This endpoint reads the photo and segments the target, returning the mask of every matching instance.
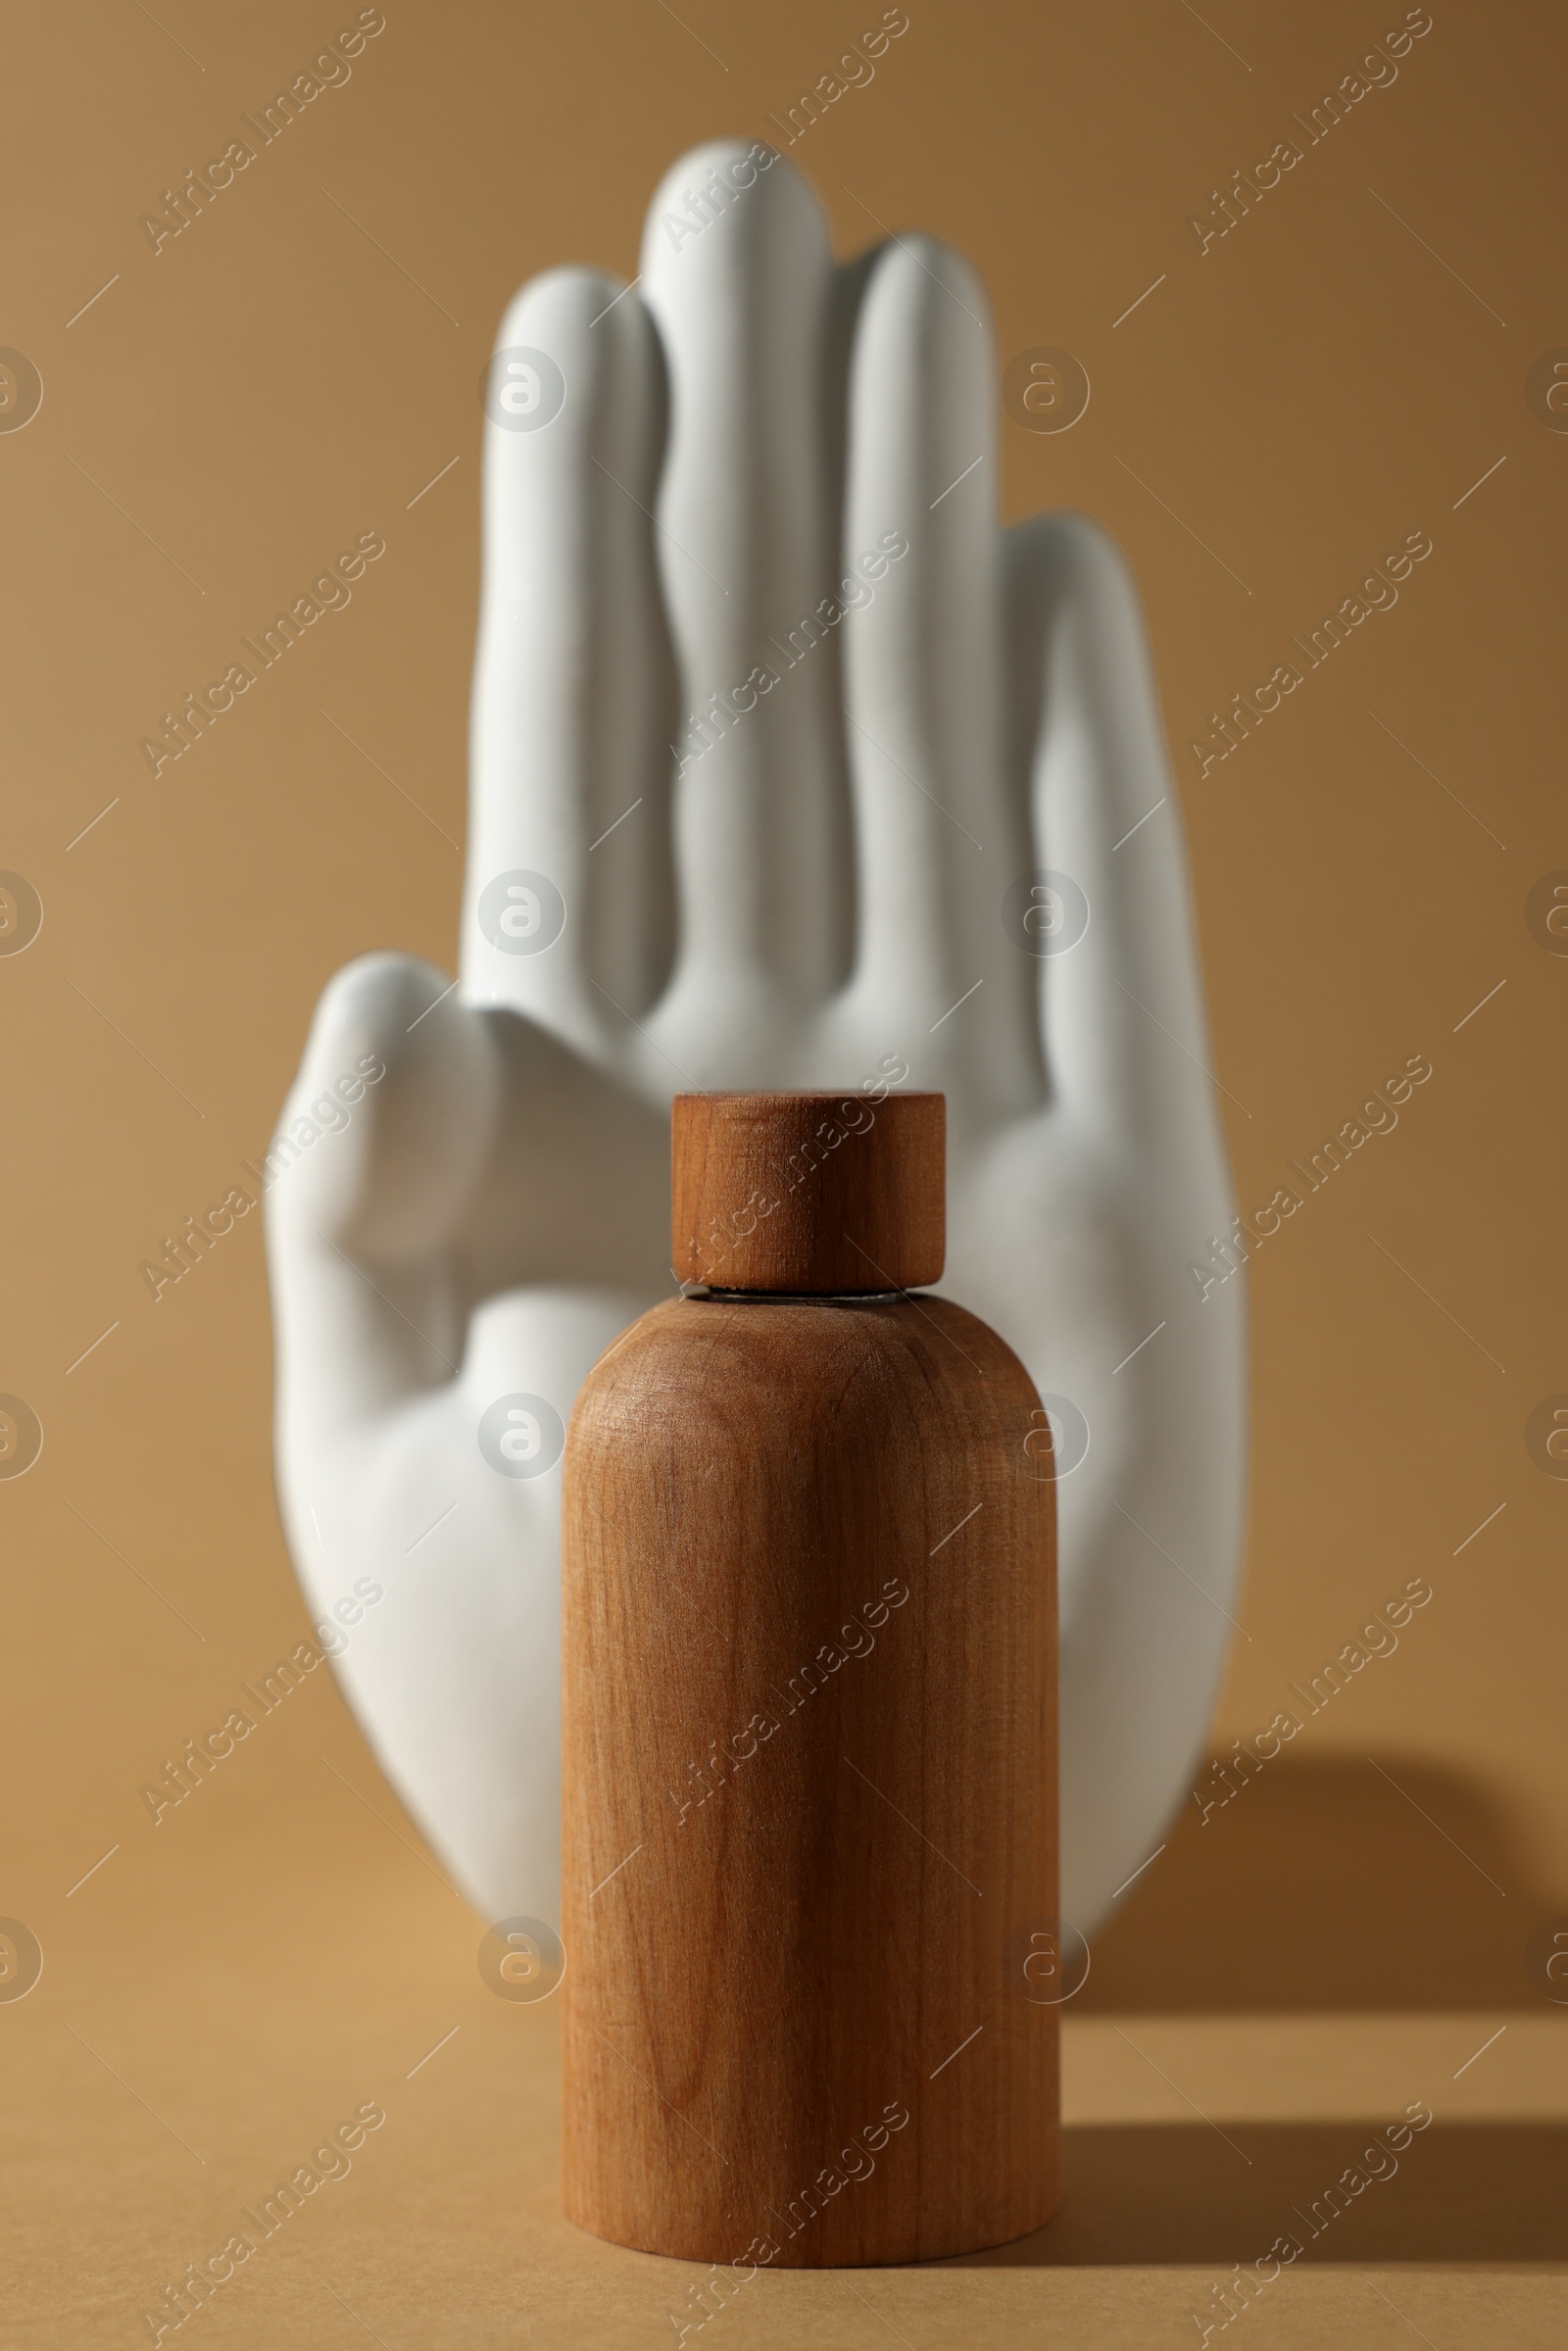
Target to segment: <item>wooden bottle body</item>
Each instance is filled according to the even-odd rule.
[[[1029,1377],[999,1337],[959,1307],[934,1298],[802,1299],[706,1296],[656,1307],[601,1360],[581,1391],[566,1445],[564,1545],[564,2192],[568,2218],[619,2243],[703,2261],[832,2266],[932,2259],[1012,2239],[1050,2218],[1057,2196],[1057,2014],[1024,1970],[1056,1914],[1054,1521],[1050,1463],[1025,1444],[1044,1424]]]

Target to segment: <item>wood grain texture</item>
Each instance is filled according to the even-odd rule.
[[[568,2217],[615,2242],[704,2261],[826,2266],[921,2260],[1010,2240],[1049,2219],[1057,2197],[1057,2009],[1029,1998],[1022,1959],[1056,1913],[1054,1521],[1035,1390],[1005,1344],[957,1305],[934,1298],[852,1300],[708,1297],[663,1303],[615,1344],[584,1384],[567,1437],[564,1540],[564,2190]]]
[[[939,1094],[718,1093],[676,1096],[671,1122],[673,1265],[677,1278],[723,1289],[840,1295],[915,1289],[940,1279],[945,1259],[945,1098]]]

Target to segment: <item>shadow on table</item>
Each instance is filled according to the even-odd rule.
[[[1283,2234],[1295,2236],[1305,2262],[1537,2261],[1568,2258],[1568,2129],[1554,2125],[1439,2123],[1412,2139],[1392,2179],[1372,2181],[1357,2194],[1328,2192],[1373,2137],[1365,2124],[1234,2126],[1223,2136],[1200,2124],[1073,2127],[1063,2133],[1064,2198],[1057,2219],[1035,2235],[949,2266],[1015,2266],[1251,2264]]]
[[[1547,2007],[1544,1946],[1531,1947],[1544,1920],[1568,1912],[1568,1897],[1535,1881],[1507,1815],[1493,1793],[1461,1774],[1396,1755],[1296,1761],[1286,1750],[1203,1818],[1192,1800],[1170,1832],[1168,1845],[1094,1947],[1092,1970],[1074,2012],[1323,2010]],[[1223,1796],[1224,1787],[1204,1773],[1204,1792]]]

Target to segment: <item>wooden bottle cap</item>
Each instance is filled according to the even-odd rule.
[[[939,1280],[945,1260],[945,1097],[939,1093],[841,1094],[811,1092],[677,1095],[672,1105],[672,1267],[679,1279],[717,1289],[803,1295],[853,1295],[906,1290]]]

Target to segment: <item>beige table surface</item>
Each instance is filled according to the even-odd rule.
[[[1233,2323],[1253,2345],[1558,2346],[1568,2335],[1568,2016],[1517,2007],[1387,2013],[1082,2013],[1065,2017],[1066,2195],[1058,2220],[1032,2239],[968,2260],[886,2271],[760,2274],[700,2328],[702,2271],[600,2244],[563,2221],[558,2180],[558,2027],[552,2007],[508,2005],[485,1988],[475,1963],[481,1926],[445,1884],[348,1739],[316,1740],[302,1716],[265,1810],[247,1810],[245,1791],[124,1842],[84,1886],[34,1912],[45,1974],[27,1998],[0,2008],[6,2097],[7,2346],[115,2346],[150,2339],[142,2317],[190,2262],[206,2262],[329,2134],[366,2103],[385,2110],[343,2177],[324,2181],[169,2342],[344,2346],[645,2346],[686,2342],[841,2347],[990,2342],[1131,2346],[1193,2343],[1235,2261],[1252,2262],[1356,2158],[1373,2130],[1422,2100],[1436,2116],[1389,2180],[1373,2185]]]

